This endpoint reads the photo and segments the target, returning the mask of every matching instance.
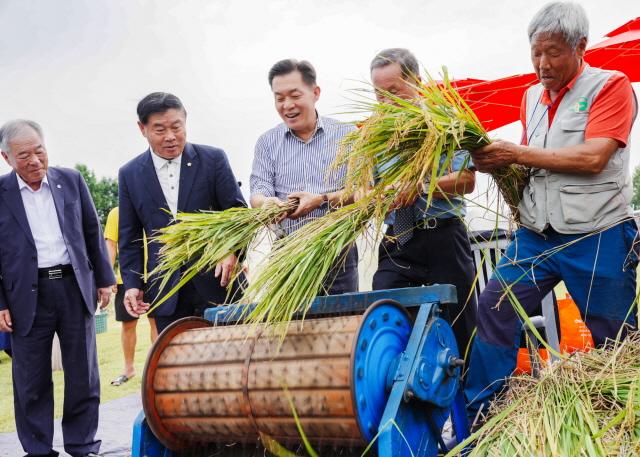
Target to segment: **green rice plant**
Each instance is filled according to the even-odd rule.
[[[150,274],[160,281],[160,291],[164,290],[175,273],[180,272],[180,280],[155,303],[150,311],[164,302],[197,274],[214,269],[216,265],[231,254],[242,256],[260,231],[280,218],[284,213],[293,209],[295,204],[291,202],[284,207],[269,205],[259,208],[236,207],[221,211],[205,211],[198,213],[177,213],[176,222],[161,229],[152,237],[152,241],[161,243],[159,264]]]
[[[424,79],[414,78],[413,84],[420,97],[416,100],[405,100],[390,93],[383,92],[389,103],[379,103],[364,97],[355,101],[355,111],[370,114],[357,129],[346,136],[333,168],[347,166],[348,172],[345,184],[346,194],[353,194],[364,188],[371,187],[372,182],[378,182],[372,192],[380,192],[391,185],[404,189],[409,200],[424,192],[429,204],[437,187],[437,178],[449,172],[455,150],[476,150],[490,143],[488,135],[475,115],[464,100],[452,86],[445,67],[442,82],[437,82],[427,73]],[[513,165],[495,170],[492,175],[502,196],[510,208],[514,219],[518,217],[517,209],[529,172],[520,166]]]
[[[244,292],[241,303],[255,303],[245,321],[254,323],[265,322],[283,326],[279,328],[284,336],[288,324],[298,312],[303,317],[314,299],[319,294],[327,291],[331,286],[331,276],[343,263],[348,250],[360,235],[365,233],[379,206],[373,197],[342,207],[308,223],[286,237],[276,241],[271,251]]]
[[[331,169],[347,168],[343,195],[364,195],[363,200],[340,209],[310,223],[275,244],[274,249],[245,292],[241,302],[256,303],[247,317],[250,322],[284,323],[284,328],[297,312],[303,317],[314,298],[321,292],[330,270],[340,265],[340,258],[369,224],[379,227],[398,196],[410,202],[425,193],[428,205],[438,189],[437,181],[439,177],[449,172],[455,152],[461,149],[476,149],[488,144],[490,140],[475,115],[451,85],[445,70],[443,84],[438,84],[427,75],[426,83],[416,81],[421,96],[419,102],[403,100],[389,93],[385,94],[392,103],[361,102],[358,109],[372,113],[359,128],[346,136]],[[516,167],[506,167],[496,173],[498,186],[504,186],[503,196],[515,212],[526,176]]]
[[[636,456],[640,450],[640,333],[630,333],[626,340],[609,342],[604,348],[594,349],[586,353],[576,353],[567,359],[549,366],[542,370],[540,379],[523,376],[511,378],[508,383],[509,388],[505,394],[497,399],[491,407],[487,423],[467,440],[451,451],[448,456],[458,455],[466,445],[475,442],[475,446],[468,456],[546,456],[550,455],[562,457],[579,456]]]

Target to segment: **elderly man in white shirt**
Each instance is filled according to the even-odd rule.
[[[15,120],[0,127],[0,147],[3,157],[14,171],[0,177],[0,267],[0,331],[10,333],[13,355],[12,367],[15,415],[18,436],[27,456],[57,456],[58,452],[52,449],[53,429],[53,387],[51,373],[51,352],[54,333],[59,336],[64,367],[65,389],[62,425],[65,451],[73,457],[95,456],[99,449],[100,441],[95,439],[100,398],[94,315],[97,301],[102,308],[107,305],[115,279],[107,254],[98,218],[87,187],[80,174],[74,170],[49,167],[41,127],[33,121]]]

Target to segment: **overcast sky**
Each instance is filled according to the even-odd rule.
[[[181,97],[188,111],[188,140],[224,148],[246,195],[254,144],[259,135],[279,122],[266,79],[268,69],[276,60],[291,57],[310,60],[315,65],[322,92],[318,108],[323,116],[344,112],[350,89],[368,79],[368,64],[377,51],[387,47],[409,47],[429,72],[436,73],[445,64],[453,77],[491,79],[531,71],[526,27],[533,14],[546,2],[533,0],[457,1],[410,0],[326,1],[284,0],[273,1],[143,0],[0,0],[0,123],[16,117],[32,118],[43,125],[51,163],[68,167],[83,162],[102,176],[116,177],[118,168],[147,147],[136,126],[135,108],[138,100],[151,91],[169,91]],[[640,15],[640,0],[587,0],[582,1],[591,22],[590,44],[600,42],[604,34]],[[504,139],[519,140],[519,127],[515,124],[495,132]],[[640,164],[640,150],[632,151],[632,166]],[[634,142],[640,145],[637,121]],[[0,172],[7,172],[8,166],[2,162]]]

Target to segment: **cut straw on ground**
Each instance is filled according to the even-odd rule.
[[[469,439],[476,443],[468,456],[556,456],[561,457],[588,456],[599,457],[640,455],[640,333],[635,332],[620,342],[610,342],[606,347],[585,353],[576,353],[568,359],[551,365],[543,370],[539,379],[523,376],[511,378],[508,383],[509,390],[492,405],[488,423]],[[466,443],[462,443],[448,455],[457,455]]]

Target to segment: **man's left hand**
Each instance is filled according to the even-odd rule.
[[[220,284],[223,288],[227,286],[237,263],[237,257],[233,254],[231,254],[222,261],[216,265],[215,272],[215,276],[216,278],[220,277]]]
[[[322,205],[323,201],[322,195],[308,192],[295,192],[288,195],[288,198],[298,200],[298,205],[295,211],[288,215],[287,217],[294,220],[299,218],[305,216]]]
[[[471,151],[473,162],[477,170],[484,172],[490,172],[498,168],[519,163],[518,159],[522,151],[522,147],[510,142],[501,140],[497,140],[484,147]]]
[[[8,309],[3,309],[5,310],[0,310],[0,332],[12,332],[12,322],[10,312]]]
[[[109,287],[102,288],[98,288],[97,291],[97,300],[101,309],[105,309],[108,305],[110,300],[112,291],[114,286],[107,286]]]
[[[397,191],[393,202],[390,209],[394,210],[399,208],[408,207],[414,204],[418,198],[424,191],[424,186],[420,183],[416,188],[412,188],[412,186],[404,186],[398,187],[394,186],[390,186],[390,188]]]

